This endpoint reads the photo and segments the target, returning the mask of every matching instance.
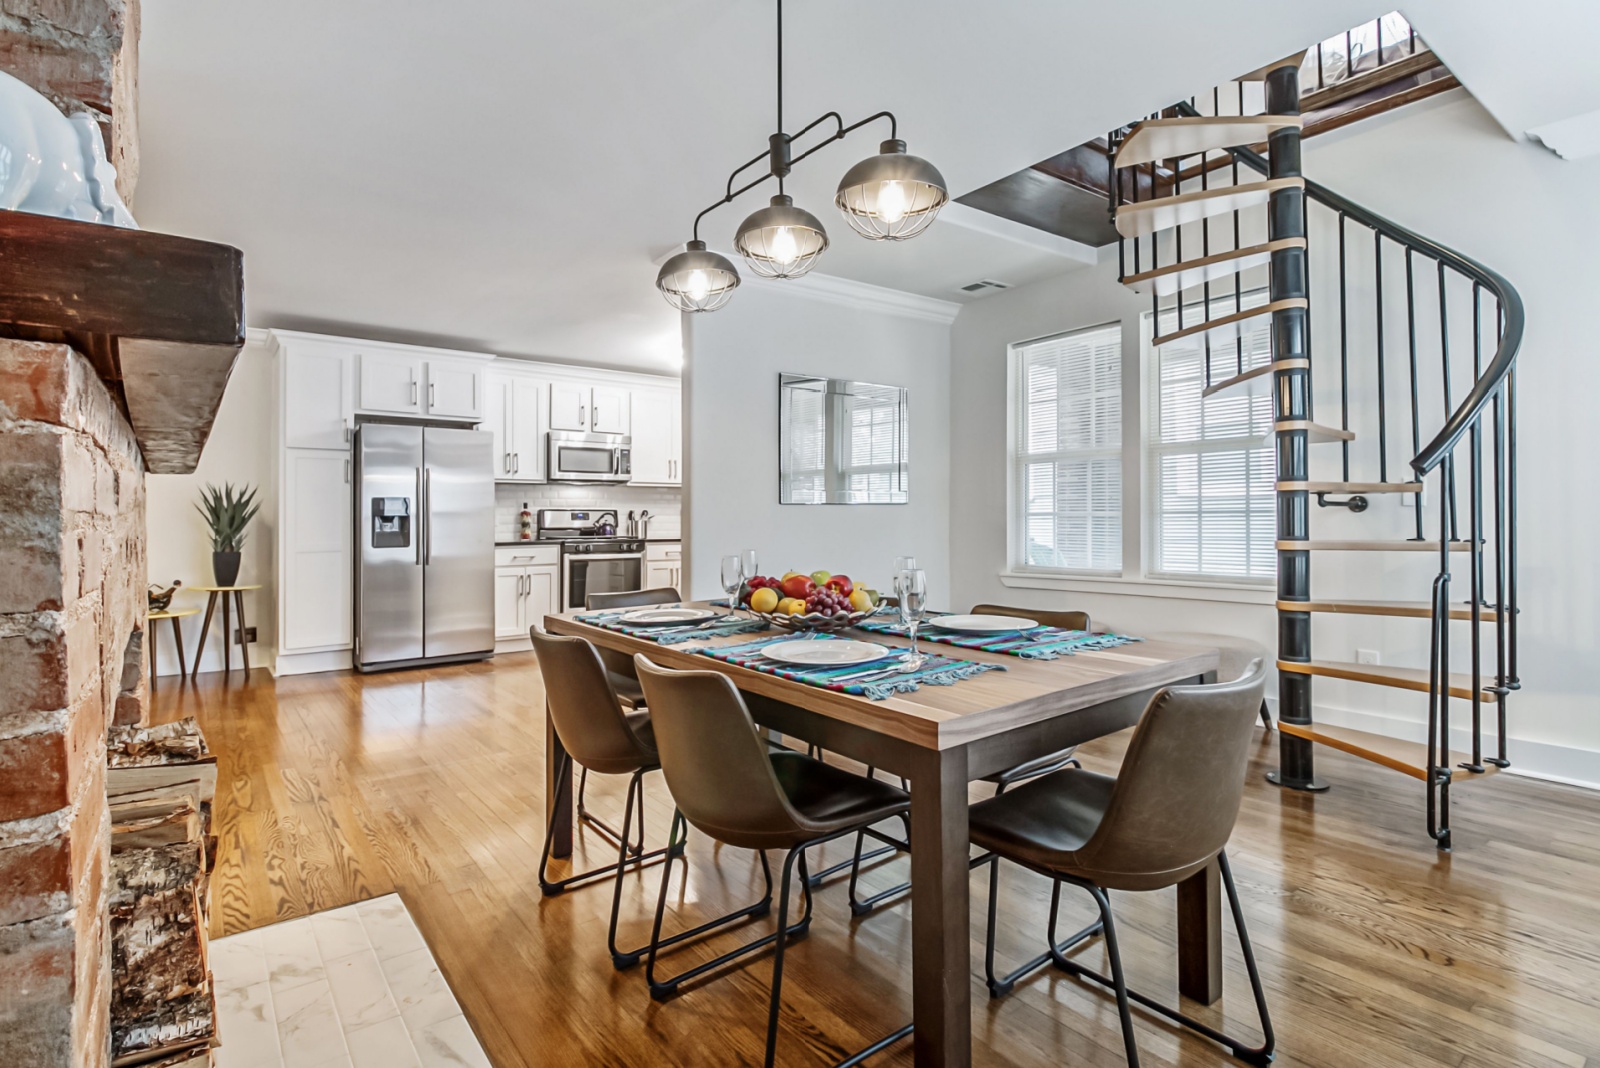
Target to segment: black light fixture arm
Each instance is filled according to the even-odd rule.
[[[877,120],[887,118],[891,127],[891,140],[898,140],[897,119],[891,111],[881,111],[846,126],[837,112],[831,111],[820,116],[792,135],[779,132],[769,136],[769,148],[738,167],[730,174],[726,184],[724,197],[701,211],[695,218],[693,228],[693,239],[699,241],[698,228],[701,220],[709,213],[773,177],[779,178],[781,192],[784,178],[789,174],[793,166],[824,147]],[[831,118],[836,123],[837,129],[824,140],[795,156],[790,155],[792,143]],[[769,164],[768,172],[735,189],[733,185],[741,174],[764,160]]]

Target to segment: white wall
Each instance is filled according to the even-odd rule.
[[[273,358],[265,346],[252,340],[240,353],[195,473],[147,476],[148,580],[164,587],[179,578],[186,588],[213,584],[210,538],[203,518],[194,508],[206,483],[256,486],[261,509],[247,532],[238,584],[262,584],[262,590],[244,594],[248,624],[257,628],[258,642],[250,649],[252,666],[270,666],[275,658],[277,501],[275,411],[277,388]],[[173,606],[200,608],[201,614],[179,620],[192,670],[207,595],[180,589]],[[175,675],[179,667],[169,622],[155,627],[160,675]],[[222,639],[220,608],[213,621],[201,663],[201,671],[222,670]],[[231,654],[235,666],[239,664],[237,647]]]
[[[1511,758],[1524,771],[1600,785],[1600,681],[1586,666],[1600,650],[1600,564],[1592,553],[1600,506],[1582,459],[1594,455],[1587,405],[1600,389],[1600,364],[1589,356],[1588,312],[1600,275],[1594,257],[1600,214],[1593,198],[1600,161],[1565,162],[1536,146],[1507,141],[1488,114],[1463,92],[1306,142],[1305,173],[1363,205],[1489,264],[1516,284],[1527,305],[1528,331],[1519,366],[1519,437],[1522,689],[1509,702]],[[1006,558],[1006,346],[1011,342],[1119,319],[1124,322],[1124,421],[1143,418],[1138,388],[1138,320],[1150,305],[1117,285],[1114,247],[1099,266],[964,305],[952,331],[952,581],[956,604],[995,599],[1026,605],[1087,608],[1100,623],[1133,632],[1191,630],[1237,635],[1276,645],[1270,593],[1230,589],[1197,601],[1204,591],[1145,583],[1074,583],[1071,590],[1012,589],[999,578]],[[1382,554],[1321,554],[1313,562],[1314,595],[1424,600],[1434,560]],[[1318,679],[1314,690],[1319,719],[1421,740],[1425,695]],[[1422,620],[1316,618],[1313,646],[1322,658],[1354,660],[1356,646],[1379,649],[1383,663],[1426,665],[1427,630]],[[1314,509],[1313,533],[1319,537],[1408,537],[1413,513],[1393,498],[1377,500],[1362,517]],[[1337,317],[1313,259],[1315,354],[1324,368],[1337,348],[1328,342]],[[1124,540],[1137,547],[1143,459],[1131,453],[1124,462]],[[1337,446],[1313,449],[1313,477],[1337,478]],[[1325,372],[1318,384],[1318,417],[1326,423],[1337,388]],[[1312,240],[1327,251],[1332,229],[1314,218]],[[1455,624],[1454,666],[1464,664],[1463,624]],[[1408,440],[1390,446],[1391,479],[1399,477],[1395,459],[1410,450]],[[1430,270],[1419,282],[1419,307],[1436,283]],[[1464,568],[1457,567],[1454,597],[1466,596]],[[1424,405],[1424,434],[1440,422]],[[1370,379],[1356,375],[1351,388],[1371,391]],[[1352,469],[1354,478],[1377,478],[1375,470]],[[1458,350],[1467,334],[1452,327]]]
[[[719,557],[745,548],[757,548],[763,573],[824,569],[887,589],[895,556],[914,554],[928,575],[934,603],[949,604],[949,319],[952,305],[891,293],[877,306],[870,287],[845,287],[830,279],[807,278],[784,283],[744,284],[728,305],[715,313],[685,316],[684,435],[686,483],[683,496],[684,535],[688,545],[688,583],[695,597],[719,594]],[[809,506],[778,504],[779,372],[794,372],[909,387],[909,503],[903,505]]]

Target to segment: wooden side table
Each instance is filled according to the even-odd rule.
[[[222,624],[224,632],[224,674],[231,672],[231,648],[233,629],[230,617],[230,600],[237,611],[239,637],[242,665],[247,678],[250,669],[243,597],[244,592],[258,590],[262,587],[258,584],[238,586],[191,587],[195,590],[208,593],[208,600],[191,678],[197,677],[204,650],[205,643],[215,608],[220,597],[222,608]]]
[[[181,618],[198,614],[198,608],[181,608],[147,613],[147,621],[156,622],[169,619],[180,665],[180,681],[189,674],[186,664],[183,639],[179,622]],[[151,686],[155,687],[157,679],[157,654],[158,642],[155,628],[146,627],[150,640],[149,657]]]

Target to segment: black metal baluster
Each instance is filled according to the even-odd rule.
[[[1234,311],[1238,312],[1242,307],[1242,272],[1234,272],[1233,279]],[[1241,234],[1240,211],[1236,208],[1233,213],[1233,246],[1236,251],[1241,247]],[[1242,333],[1236,336],[1236,374],[1243,374],[1243,340]],[[1237,155],[1230,153],[1232,172],[1232,184],[1236,187],[1239,183],[1239,163]],[[1238,110],[1241,118],[1244,114],[1244,82],[1238,82]]]
[[[1346,431],[1350,430],[1349,407],[1347,299],[1346,234],[1347,215],[1341,210],[1338,221],[1340,345],[1341,428]],[[1348,439],[1341,441],[1342,461],[1342,481],[1350,482],[1350,443]]]
[[[1379,441],[1379,462],[1380,482],[1387,482],[1387,431],[1384,346],[1384,299],[1382,266],[1383,262],[1382,233],[1374,229],[1376,316],[1376,345]]]
[[[1447,291],[1444,261],[1440,260],[1438,268],[1439,306],[1441,337],[1442,385],[1444,397],[1444,410],[1447,414],[1452,411],[1447,304]],[[1456,488],[1453,475],[1441,485],[1441,490],[1446,494],[1449,517],[1448,539],[1458,540],[1456,504]]]
[[[1201,267],[1203,279],[1203,302],[1208,318],[1212,306],[1209,267]],[[1209,329],[1204,335],[1204,363],[1206,379],[1209,385],[1212,354],[1212,341]],[[1209,227],[1210,215],[1202,218],[1202,259],[1209,257]],[[1208,191],[1208,156],[1206,152],[1201,152],[1201,193]],[[1180,303],[1182,299],[1182,280],[1181,274],[1178,281]]]
[[[1182,195],[1182,157],[1170,161],[1173,168],[1173,186],[1172,195],[1176,197]],[[1180,220],[1173,228],[1175,237],[1174,266],[1180,265],[1183,261],[1182,244],[1182,224]],[[1177,329],[1181,332],[1184,328],[1184,305],[1181,287],[1176,294],[1177,314]],[[1210,309],[1207,309],[1203,317],[1208,317]]]
[[[1405,256],[1410,387],[1411,421],[1412,427],[1413,457],[1421,450],[1415,302],[1413,259],[1413,251],[1408,245]],[[1416,540],[1424,541],[1423,495],[1419,492],[1414,498]]]
[[[1469,441],[1469,505],[1471,548],[1470,608],[1472,681],[1473,689],[1471,701],[1472,733],[1472,755],[1467,770],[1477,773],[1484,771],[1482,755],[1482,692],[1481,635],[1483,578],[1482,574],[1481,439],[1481,412],[1471,426]],[[1480,287],[1475,283],[1473,287],[1473,363],[1475,380],[1481,373]]]
[[[1510,677],[1506,686],[1511,689],[1520,689],[1520,677],[1518,669],[1518,581],[1517,524],[1516,410],[1515,368],[1507,374],[1505,383],[1507,442],[1507,567],[1508,571],[1507,594],[1508,632]]]

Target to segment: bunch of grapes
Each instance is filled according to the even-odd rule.
[[[850,610],[848,598],[831,588],[819,587],[806,598],[806,608],[808,613],[814,612],[829,615],[849,614]]]
[[[742,600],[744,604],[748,605],[754,591],[764,588],[771,588],[778,591],[781,597],[781,579],[763,576],[756,576],[746,581]]]

